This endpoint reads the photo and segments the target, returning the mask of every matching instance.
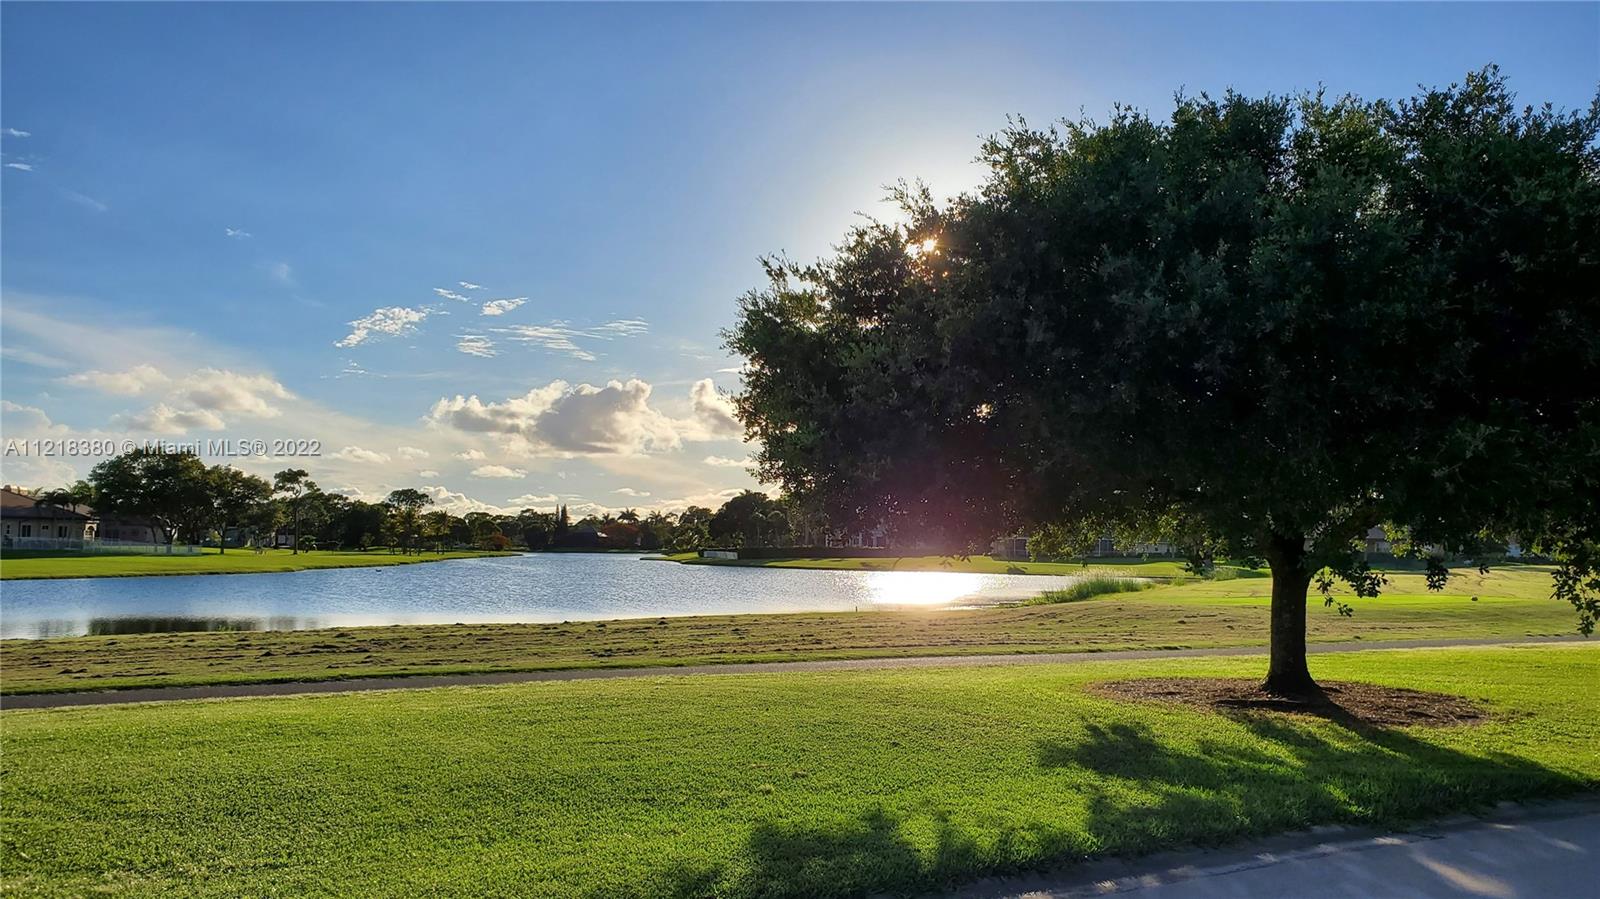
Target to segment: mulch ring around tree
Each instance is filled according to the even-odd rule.
[[[1473,701],[1457,696],[1355,682],[1321,682],[1321,693],[1303,698],[1290,698],[1262,692],[1259,680],[1210,678],[1160,678],[1102,682],[1090,685],[1089,692],[1116,699],[1164,702],[1228,713],[1263,711],[1310,715],[1353,725],[1378,726],[1457,726],[1481,724],[1490,718],[1489,711]]]

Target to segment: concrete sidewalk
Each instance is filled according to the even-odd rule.
[[[30,709],[143,702],[292,695],[536,682],[645,677],[719,675],[902,668],[935,668],[1057,664],[1122,660],[1140,660],[1263,655],[1265,646],[1245,646],[1174,650],[1127,650],[1063,653],[881,657],[859,659],[745,663],[492,672],[479,674],[423,675],[221,685],[160,687],[111,690],[10,695],[0,696],[0,709]],[[1583,642],[1587,637],[1572,635],[1516,638],[1479,638],[1313,643],[1306,646],[1309,654],[1344,653],[1370,651]]]
[[[1333,828],[1273,838],[1237,849],[1169,853],[1131,861],[1105,861],[1053,875],[988,879],[952,895],[961,899],[1076,899],[1108,895],[1146,899],[1372,899],[1482,897],[1490,899],[1593,899],[1600,896],[1600,799],[1590,798],[1530,807],[1507,806],[1483,818],[1460,817],[1401,832],[1389,833]]]

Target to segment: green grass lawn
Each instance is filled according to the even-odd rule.
[[[647,558],[691,564],[722,566],[815,569],[832,570],[939,571],[992,574],[1047,575],[1067,576],[1091,573],[1117,573],[1142,577],[1171,577],[1184,575],[1184,562],[1171,560],[1147,560],[1137,558],[1050,562],[998,559],[988,556],[951,557],[941,556],[862,558],[743,559],[737,560],[699,558],[696,553],[671,553]],[[1235,576],[1266,576],[1265,572],[1236,566],[1222,566]]]
[[[1512,799],[1552,797],[1600,787],[1600,723],[1592,704],[1600,647],[1530,647],[1316,656],[1315,675],[1448,692],[1484,703],[1496,714],[1482,726],[1374,730],[1268,713],[1233,715],[1097,697],[1083,691],[1088,682],[1143,676],[1261,675],[1262,657],[947,670],[924,669],[584,682],[4,712],[2,888],[20,894],[648,897],[828,897],[932,889],[978,875],[1343,822],[1387,826]]]
[[[280,632],[220,632],[123,635],[0,641],[0,692],[14,693],[169,685],[322,679],[443,673],[934,655],[1265,645],[1271,580],[1242,578],[1228,581],[1199,581],[1066,603],[963,610],[945,609],[656,618],[589,622],[376,627]],[[1311,641],[1383,640],[1564,635],[1576,632],[1572,607],[1549,598],[1549,569],[1511,566],[1482,577],[1474,570],[1459,572],[1442,594],[1427,594],[1420,574],[1397,575],[1382,598],[1356,601],[1356,615],[1348,619],[1316,604],[1309,615]]]
[[[114,555],[58,553],[7,553],[0,557],[0,579],[35,579],[130,576],[269,573],[329,568],[372,567],[465,558],[515,554],[511,553],[468,551],[403,555],[383,550],[361,551],[305,551],[295,554],[287,550],[275,549],[258,554],[252,550],[232,550],[225,553],[208,548],[197,555]]]

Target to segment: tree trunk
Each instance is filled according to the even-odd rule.
[[[1306,650],[1307,595],[1312,573],[1308,568],[1303,537],[1274,535],[1267,556],[1272,578],[1270,622],[1270,658],[1268,675],[1261,688],[1266,692],[1287,696],[1300,696],[1316,692],[1318,687],[1309,673]]]

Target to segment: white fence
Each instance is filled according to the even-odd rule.
[[[89,540],[66,538],[27,537],[6,537],[4,549],[59,551],[95,554],[192,555],[200,554],[201,550],[199,546],[183,544],[172,545],[112,540]]]

